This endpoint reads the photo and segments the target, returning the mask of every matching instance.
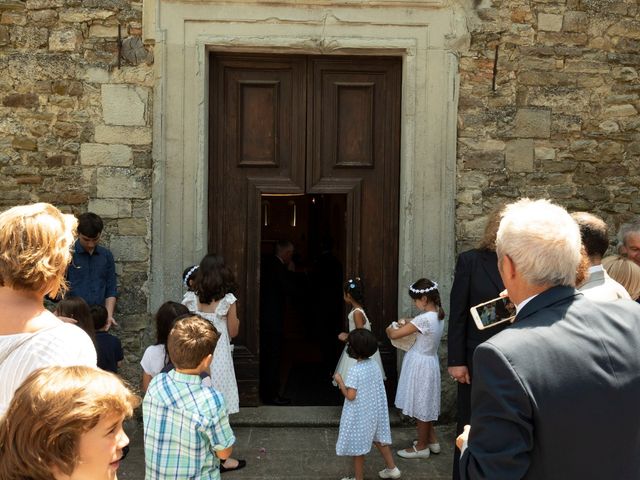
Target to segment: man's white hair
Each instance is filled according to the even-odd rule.
[[[618,246],[625,246],[626,248],[626,243],[628,235],[634,233],[640,233],[640,218],[637,218],[632,221],[628,223],[623,224],[620,228],[617,235]]]
[[[505,208],[496,239],[496,251],[500,262],[505,255],[509,256],[525,280],[532,285],[558,285],[575,286],[577,270],[581,260],[581,238],[578,225],[565,209],[546,200],[532,200],[525,198],[509,205]]]

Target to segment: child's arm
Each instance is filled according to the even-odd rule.
[[[341,392],[346,399],[352,401],[356,398],[357,390],[353,388],[347,388],[344,382],[340,373],[335,373],[334,378]]]
[[[404,337],[418,331],[418,328],[414,324],[410,322],[406,322],[404,325],[397,329],[392,326],[387,327],[386,331],[388,338],[392,339],[396,339]]]
[[[232,303],[227,314],[227,326],[230,338],[233,338],[237,336],[239,332],[239,325],[240,323],[238,318],[237,313],[236,303]]]
[[[142,393],[146,393],[147,390],[150,382],[152,380],[152,376],[143,371],[142,376],[142,380],[141,387]]]
[[[356,328],[364,328],[365,323],[366,323],[364,315],[360,310],[355,310],[354,313],[354,321]]]

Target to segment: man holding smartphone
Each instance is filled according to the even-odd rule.
[[[456,441],[462,450],[460,469],[462,479],[514,480],[519,479],[569,480],[596,479],[618,480],[639,478],[640,472],[640,417],[637,413],[637,400],[640,395],[640,305],[630,301],[592,302],[575,289],[576,273],[581,260],[581,239],[578,227],[566,210],[545,200],[534,201],[523,199],[506,207],[498,232],[496,244],[500,274],[517,311],[515,323],[479,346],[474,355],[475,374],[472,394],[471,425]],[[597,462],[590,456],[597,452]]]

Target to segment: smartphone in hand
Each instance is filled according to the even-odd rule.
[[[478,329],[482,330],[507,322],[513,322],[515,318],[516,309],[514,304],[510,301],[508,297],[499,297],[472,307],[471,306],[470,312]]]

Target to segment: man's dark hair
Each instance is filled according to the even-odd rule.
[[[349,333],[347,340],[348,345],[347,350],[347,354],[351,357],[357,359],[365,359],[370,357],[375,353],[378,348],[377,340],[374,334],[369,330],[362,328],[356,328]]]
[[[94,213],[90,212],[86,212],[78,216],[78,225],[77,229],[79,233],[85,236],[90,238],[94,238],[101,234],[104,226],[103,222],[100,216]]]
[[[101,330],[107,324],[108,318],[108,311],[104,306],[100,305],[93,305],[90,307],[90,311],[93,322],[94,327],[96,331]]]
[[[608,230],[605,222],[598,216],[585,212],[576,212],[571,215],[578,225],[580,230],[582,243],[589,257],[604,257],[609,246]]]

